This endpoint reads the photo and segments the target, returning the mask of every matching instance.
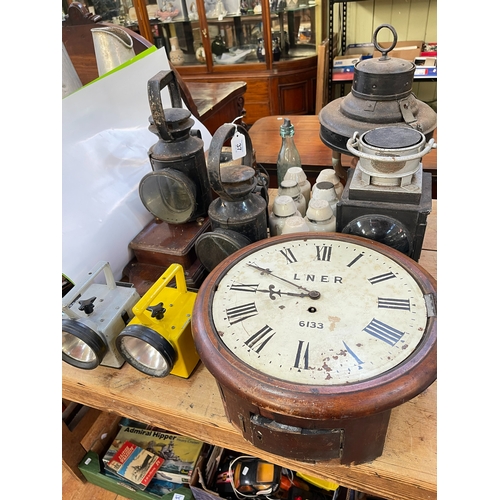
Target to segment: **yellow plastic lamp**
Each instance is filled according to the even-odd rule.
[[[164,377],[170,374],[184,378],[188,378],[198,363],[199,357],[195,347],[191,331],[191,320],[194,303],[198,294],[187,290],[183,267],[178,264],[172,264],[136,304],[133,309],[134,317],[116,338],[116,346],[118,350],[128,363],[138,370],[148,375],[156,377]],[[176,288],[168,286],[175,276]]]

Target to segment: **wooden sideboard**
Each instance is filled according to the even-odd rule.
[[[244,106],[247,87],[246,82],[240,81],[217,84],[200,82],[194,82],[186,83],[195,103],[202,122],[213,135],[219,127],[226,123],[230,123],[237,118],[241,116],[243,117],[242,121],[245,122],[245,118],[246,112]]]
[[[340,466],[335,460],[315,463],[303,463],[267,453],[254,447],[244,440],[239,432],[226,419],[222,402],[215,380],[205,367],[200,363],[188,380],[172,376],[160,379],[146,376],[127,364],[118,370],[101,366],[93,370],[81,370],[62,362],[62,397],[109,413],[128,417],[234,450],[263,458],[279,465],[317,477],[332,480],[344,486],[392,500],[431,500],[437,498],[437,450],[436,437],[437,415],[437,381],[416,398],[392,410],[385,447],[382,456],[369,463],[353,466]],[[437,274],[437,247],[436,240],[437,218],[437,201],[433,199],[433,207],[428,219],[420,264],[436,278]]]
[[[224,71],[207,74],[191,72],[189,67],[176,67],[185,83],[189,86],[197,82],[207,82],[218,84],[244,80],[247,84],[247,91],[245,96],[246,122],[251,125],[264,116],[287,113],[293,115],[309,115],[315,112],[317,66],[317,55],[295,61],[284,61],[279,63],[276,68],[268,70],[257,64],[242,65],[242,69],[231,67],[223,68]]]

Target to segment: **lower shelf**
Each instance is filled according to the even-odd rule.
[[[334,460],[312,464],[295,461],[261,451],[249,444],[227,420],[215,380],[203,365],[199,364],[188,380],[172,376],[162,379],[138,375],[133,366],[127,365],[118,370],[101,366],[93,370],[80,370],[63,362],[62,372],[63,384],[63,397],[110,412],[141,421],[147,420],[150,424],[213,444],[262,458],[281,466],[320,478],[330,479],[344,486],[394,500],[429,500],[437,497],[436,478],[436,403],[437,383],[433,384],[419,396],[392,411],[383,455],[370,463],[354,466],[341,466]]]

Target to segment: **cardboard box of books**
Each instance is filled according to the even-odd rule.
[[[123,425],[118,432],[112,444],[103,457],[103,462],[106,464],[124,442],[128,441],[157,455],[165,459],[155,475],[155,479],[181,484],[190,482],[197,463],[204,447],[204,443],[199,440],[188,437],[153,429],[142,428],[128,425]]]
[[[171,445],[173,436],[181,442],[189,438],[157,429],[153,429],[145,424],[124,417],[120,422],[120,427],[109,448],[98,455],[95,451],[90,450],[79,465],[79,468],[88,481],[92,483],[131,499],[136,500],[193,500],[192,494],[187,487],[191,484],[196,484],[198,480],[198,471],[204,464],[210,445],[197,440],[191,440],[196,442],[196,448],[201,449],[197,456],[194,467],[190,467],[186,470],[185,464],[172,467],[173,458]],[[182,470],[189,476],[186,482],[173,482],[155,474],[145,489],[141,491],[137,486],[111,472],[106,466],[112,457],[127,440],[133,444],[142,448],[153,452],[164,460],[163,464],[170,462],[169,469],[177,471]],[[173,449],[177,451],[178,455],[186,460],[186,455],[182,450],[182,446],[178,447],[174,445]],[[179,491],[180,496],[176,496],[171,493]],[[163,458],[170,454],[170,459]]]

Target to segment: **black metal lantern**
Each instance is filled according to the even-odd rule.
[[[397,58],[391,58],[388,54],[397,44],[397,33],[390,24],[382,24],[374,32],[373,41],[375,48],[382,53],[382,57],[362,60],[355,65],[351,92],[346,96],[332,101],[322,108],[319,114],[321,140],[329,147],[336,151],[346,154],[351,154],[347,148],[347,141],[356,131],[360,134],[377,127],[388,126],[405,126],[423,133],[429,141],[437,125],[437,114],[430,106],[417,99],[412,92],[412,85],[415,69],[413,62]],[[381,47],[377,41],[377,35],[382,28],[388,28],[394,34],[394,40],[388,48]]]
[[[255,188],[258,182],[255,169],[251,166],[253,162],[252,157],[252,146],[249,134],[243,126],[232,124],[224,124],[214,133],[208,153],[207,165],[210,184],[219,197],[212,202],[207,212],[213,229],[218,227],[228,230],[232,230],[244,235],[253,242],[267,237],[267,204],[260,194],[255,193]],[[221,168],[221,153],[224,143],[233,136],[236,131],[244,136],[246,153],[242,159],[240,165],[232,165]]]
[[[423,133],[406,127],[378,127],[364,133],[359,137],[356,132],[347,142],[347,149],[355,156],[359,158],[355,169],[349,169],[347,182],[337,207],[337,231],[364,237],[387,245],[409,256],[415,261],[419,260],[425,233],[427,217],[432,208],[431,185],[431,174],[422,170],[421,158],[435,146],[433,138],[427,142]]]
[[[180,224],[193,221],[200,217],[206,216],[208,208],[212,200],[205,159],[203,141],[199,130],[192,130],[194,122],[189,111],[183,108],[178,85],[173,71],[162,71],[148,81],[148,94],[151,112],[149,130],[159,137],[159,141],[150,148],[149,156],[153,171],[143,177],[139,185],[139,195],[145,207],[158,219],[171,224]],[[168,85],[173,107],[169,109],[162,109],[161,90]]]
[[[208,215],[213,231],[204,234],[196,243],[196,252],[199,259],[207,269],[211,270],[226,257],[246,244],[267,238],[267,224],[268,216],[266,199],[260,194],[255,191],[258,184],[258,174],[252,166],[253,162],[253,150],[250,137],[245,128],[235,124],[223,124],[214,134],[209,148],[207,165],[210,184],[212,188],[219,196],[210,204]],[[232,138],[237,134],[245,140],[240,143],[243,155],[240,162],[231,161],[225,166],[221,165],[222,154],[225,142]]]

